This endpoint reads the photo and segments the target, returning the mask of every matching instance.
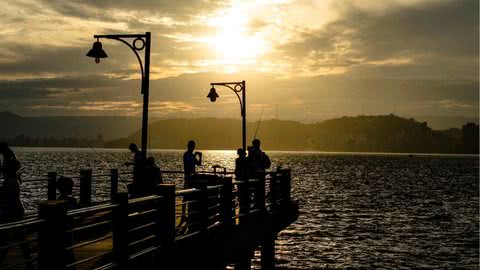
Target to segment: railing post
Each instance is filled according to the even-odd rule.
[[[256,209],[263,211],[265,210],[265,178],[260,178],[258,182],[257,181],[256,194],[256,204],[255,202]]]
[[[65,243],[67,224],[67,206],[65,201],[47,201],[39,203],[38,208],[39,218],[46,220],[40,227],[38,234],[38,269],[43,270],[57,270],[66,269],[66,258]]]
[[[285,202],[287,202],[287,203],[291,201],[291,171],[288,169],[282,169],[281,171],[280,178],[280,182],[281,196],[284,198],[280,198]]]
[[[128,193],[121,192],[123,193],[116,193],[113,198],[113,202],[115,205],[112,211],[112,219],[113,229],[112,227],[113,234],[112,238],[113,244],[113,260],[114,264],[118,265],[118,269],[128,269],[129,256],[128,247]]]
[[[118,173],[118,169],[111,169],[110,172],[110,198],[112,201],[114,196],[118,191],[118,180],[119,176]]]
[[[208,187],[207,183],[197,183],[197,188],[200,189],[199,196],[198,194],[199,213],[200,233],[205,241],[206,237],[207,239],[208,225],[208,191],[207,187]]]
[[[223,180],[222,209],[222,220],[224,231],[225,233],[229,233],[231,230],[232,225],[233,221],[232,219],[233,217],[233,205],[232,198],[233,200],[232,191],[232,179],[231,177],[227,177],[223,179]]]
[[[158,237],[158,245],[161,247],[160,252],[161,258],[159,263],[162,267],[160,268],[171,269],[175,269],[174,251],[176,231],[175,227],[176,219],[176,209],[175,184],[161,184],[157,186],[157,195],[162,196],[158,201],[157,218],[157,224],[158,224],[156,233]]]
[[[270,194],[269,192],[270,198],[270,206],[273,210],[276,206],[277,208],[278,192],[278,170],[274,172],[276,173],[271,174],[271,177],[269,182],[270,188]]]
[[[248,216],[250,211],[250,198],[249,185],[248,181],[242,181],[244,182],[239,182],[237,185],[238,190],[239,208],[239,216],[240,214],[239,220],[239,224],[243,224],[248,220]]]
[[[291,182],[291,171],[289,168],[287,171],[287,186],[288,190],[287,195],[287,199],[290,203],[291,199],[291,193],[292,189]]]
[[[88,205],[91,203],[92,189],[92,170],[81,170],[80,173],[80,205]]]
[[[262,242],[261,249],[261,269],[264,270],[274,270],[275,268],[275,236],[271,235],[272,236],[265,236],[265,237]]]
[[[57,173],[55,172],[48,172],[47,176],[48,180],[47,187],[47,200],[56,200],[56,189]]]

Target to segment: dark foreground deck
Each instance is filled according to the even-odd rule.
[[[256,179],[245,181],[234,181],[226,175],[197,175],[194,189],[176,191],[174,184],[165,184],[159,185],[154,195],[133,199],[129,199],[126,193],[116,192],[117,173],[112,172],[112,201],[68,211],[64,201],[49,200],[39,204],[38,215],[18,222],[0,225],[0,269],[208,269],[224,269],[231,264],[237,269],[251,269],[251,260],[256,249],[260,249],[262,269],[274,269],[274,258],[275,238],[279,232],[298,218],[298,205],[290,198],[291,180],[290,170],[280,169],[267,175],[267,179]],[[88,192],[83,197],[83,201],[89,203]],[[84,175],[84,182],[92,182],[90,177]],[[48,186],[53,187],[54,182],[51,176]],[[53,197],[54,191],[50,190],[49,196]],[[88,185],[83,184],[88,191]]]

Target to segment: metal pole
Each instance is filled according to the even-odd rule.
[[[247,150],[246,143],[246,90],[245,81],[242,81],[242,101],[243,99],[242,106],[243,104],[242,113],[242,140],[243,150],[245,151]]]
[[[149,84],[150,62],[150,54],[151,36],[151,32],[146,32],[145,56],[145,74],[142,80],[143,105],[142,125],[141,146],[141,150],[144,160],[146,160],[147,154],[147,149],[148,127],[148,118],[149,96]]]

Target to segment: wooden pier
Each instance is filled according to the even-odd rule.
[[[291,199],[291,170],[281,168],[269,173],[265,179],[253,179],[246,181],[234,181],[228,172],[196,174],[194,188],[177,191],[174,184],[160,184],[151,196],[129,199],[126,193],[118,192],[119,173],[116,169],[106,176],[110,178],[110,202],[92,203],[91,187],[95,177],[90,170],[83,170],[80,175],[80,208],[68,211],[64,201],[55,200],[56,173],[49,173],[46,180],[48,200],[38,204],[38,214],[17,222],[0,224],[0,269],[98,269],[224,269],[229,265],[238,270],[250,269],[254,251],[261,250],[261,269],[274,269],[274,253],[277,234],[298,218],[298,204]]]

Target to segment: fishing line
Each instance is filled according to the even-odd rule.
[[[97,157],[102,163],[102,164],[110,170],[112,169],[109,165],[93,147],[86,141],[77,135],[80,133],[74,131],[73,135],[80,141],[86,145]],[[78,96],[79,100],[80,98],[82,102],[83,100],[84,105],[88,105],[88,102],[92,100],[93,100],[90,95],[89,92],[88,88],[86,91],[81,92]]]
[[[254,136],[253,140],[254,139],[256,139],[257,133],[261,122],[264,109],[263,105],[262,108],[259,119],[257,125]]]
[[[107,168],[111,170],[112,169],[109,165],[101,156],[89,143],[77,135],[75,133],[75,137],[85,144],[97,157]]]

